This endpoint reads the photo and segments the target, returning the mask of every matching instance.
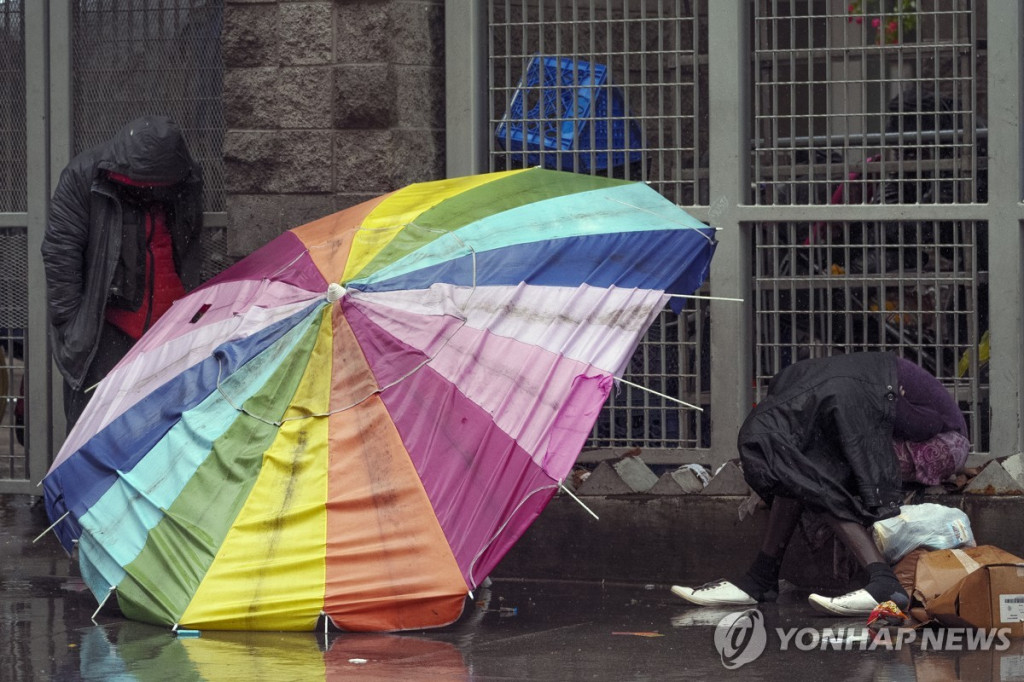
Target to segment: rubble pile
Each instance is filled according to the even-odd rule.
[[[641,452],[599,461],[596,465],[577,464],[563,485],[575,494],[580,496],[645,494],[656,495],[714,495],[747,496],[751,492],[743,477],[739,459],[730,460],[712,469],[704,464],[692,463],[676,466],[651,466],[644,462]],[[916,491],[927,495],[948,494],[995,495],[1024,495],[1024,452],[1007,457],[991,460],[979,466],[968,467],[940,485],[927,487]]]

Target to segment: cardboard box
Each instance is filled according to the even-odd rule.
[[[916,583],[916,574],[917,564],[920,557],[932,550],[928,550],[923,548],[919,548],[910,552],[893,567],[894,572],[901,585],[909,596],[913,596]]]
[[[964,577],[961,581],[938,596],[930,600],[926,608],[928,613],[933,619],[946,626],[986,628],[1010,628],[1009,636],[1016,638],[1024,637],[1024,562],[992,564],[981,566]]]
[[[978,547],[929,551],[907,559],[914,562],[914,582],[912,599],[930,610],[932,601],[947,593],[969,575],[983,567],[995,564],[1024,564],[1024,560],[995,546],[985,545]],[[898,564],[897,573],[901,572]]]

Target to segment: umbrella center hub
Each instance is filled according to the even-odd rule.
[[[331,283],[328,287],[326,294],[327,301],[332,303],[341,299],[347,292],[345,287],[337,283]]]

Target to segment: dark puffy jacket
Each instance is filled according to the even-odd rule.
[[[902,493],[900,469],[891,445],[897,382],[896,355],[889,353],[854,353],[793,363],[773,378],[767,395],[748,416],[738,434],[738,447],[746,481],[766,502],[776,495],[799,499],[813,510],[830,513],[840,518],[866,524],[898,514]]]
[[[70,385],[79,390],[96,351],[108,300],[116,300],[119,306],[136,309],[141,305],[145,273],[145,248],[137,249],[138,230],[123,199],[126,192],[134,191],[107,178],[107,171],[124,175],[138,182],[172,186],[155,189],[168,206],[167,225],[173,241],[174,265],[187,291],[200,284],[200,233],[202,225],[202,177],[200,168],[190,156],[178,126],[164,116],[146,116],[130,122],[112,140],[77,155],[62,172],[52,198],[49,217],[41,249],[46,275],[50,342],[56,364]],[[122,254],[122,243],[129,244]]]

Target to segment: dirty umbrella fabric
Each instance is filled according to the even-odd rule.
[[[414,629],[448,624],[459,617],[468,591],[480,584],[551,498],[569,472],[605,400],[646,330],[674,294],[691,294],[705,281],[715,244],[713,231],[643,184],[545,170],[535,168],[416,184],[288,231],[175,304],[101,384],[43,481],[48,512],[64,548],[77,549],[83,577],[99,601],[112,597],[127,617],[151,623],[200,629],[311,630],[324,614],[339,628],[363,632]]]

